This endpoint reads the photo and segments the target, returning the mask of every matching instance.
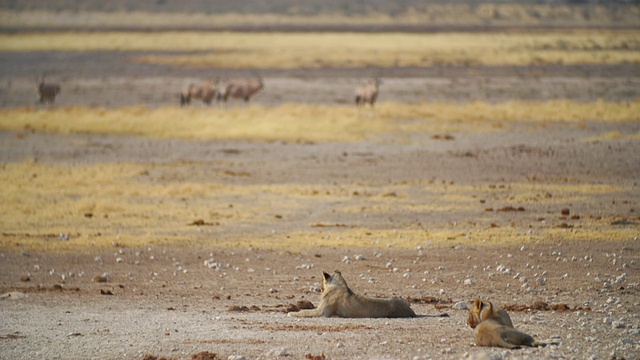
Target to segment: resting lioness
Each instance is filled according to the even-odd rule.
[[[398,298],[387,299],[371,298],[356,294],[349,288],[340,271],[335,271],[333,275],[323,272],[323,290],[319,306],[315,309],[288,313],[289,316],[300,317],[332,317],[355,318],[393,318],[416,317],[415,313],[407,302]]]
[[[546,346],[546,344],[535,341],[530,335],[518,331],[514,328],[511,320],[507,312],[487,301],[476,299],[473,307],[469,312],[469,316],[467,322],[469,326],[475,330],[475,341],[477,346],[491,346],[502,347],[512,349],[524,346],[536,347],[541,346]]]

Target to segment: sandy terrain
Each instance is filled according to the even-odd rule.
[[[270,184],[295,187],[307,186],[350,193],[339,202],[290,195],[300,212],[293,216],[270,214],[271,222],[256,215],[239,225],[202,226],[197,244],[167,244],[130,247],[114,238],[112,249],[83,247],[74,253],[37,251],[24,244],[0,248],[0,357],[59,359],[142,359],[146,354],[181,359],[207,350],[223,359],[304,359],[307,354],[334,359],[447,359],[478,358],[509,359],[640,359],[640,242],[640,170],[639,123],[555,123],[511,127],[495,132],[460,131],[449,140],[432,138],[433,134],[414,134],[402,145],[389,141],[353,143],[312,144],[166,140],[92,135],[64,135],[0,132],[0,161],[5,164],[35,159],[42,164],[161,163],[167,165],[148,175],[156,182],[192,181],[252,186]],[[638,98],[638,66],[619,66],[511,68],[450,68],[385,70],[382,101],[543,100],[553,98],[632,101]],[[122,54],[0,54],[1,108],[33,105],[32,77],[44,62],[65,86],[58,106],[83,105],[114,107],[144,104],[155,106],[177,103],[176,91],[187,78],[196,79],[208,73],[130,63]],[[355,292],[375,296],[398,296],[409,300],[418,314],[449,313],[449,318],[387,319],[292,319],[285,314],[303,300],[318,304],[321,271],[340,269]],[[284,102],[342,103],[350,101],[353,84],[378,70],[265,71],[267,87],[254,101],[274,105]],[[467,313],[460,305],[481,296],[509,308],[516,327],[542,340],[553,339],[560,345],[522,350],[484,349],[473,346],[473,332],[465,324]],[[288,238],[279,246],[260,246],[267,240],[303,232],[332,246],[307,246]],[[557,191],[539,193],[518,212],[519,185],[525,181]],[[471,189],[478,198],[473,207],[445,206],[457,187]],[[252,247],[219,248],[216,238],[248,238]],[[443,241],[428,231],[434,226],[446,226],[457,235]],[[482,239],[494,226],[511,235],[504,242]],[[402,232],[406,228],[426,230],[422,239],[403,241]],[[404,207],[410,201],[439,205],[442,210]],[[233,164],[234,176],[222,176],[221,161]],[[392,205],[375,209],[381,197]],[[16,235],[1,228],[4,240]],[[336,207],[362,210],[336,213]],[[591,186],[603,186],[604,191],[586,191]],[[370,229],[355,237],[356,229]]]

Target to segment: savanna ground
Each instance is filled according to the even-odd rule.
[[[207,350],[221,358],[304,358],[307,354],[335,359],[454,359],[485,356],[507,359],[637,358],[640,351],[639,282],[640,124],[638,31],[630,30],[560,30],[429,34],[158,32],[25,32],[0,34],[0,199],[0,294],[0,347],[3,358],[143,358],[146,354],[183,359]],[[449,313],[449,318],[387,319],[292,319],[285,315],[307,300],[317,305],[322,271],[341,270],[356,293],[406,298],[419,314]],[[460,304],[481,297],[508,308],[516,327],[540,339],[554,339],[560,345],[523,350],[477,349]],[[261,75],[267,87],[247,105],[178,108],[178,92],[191,80]],[[384,78],[376,111],[351,107],[354,85],[374,75]],[[63,87],[55,107],[35,106],[34,81],[43,74]]]

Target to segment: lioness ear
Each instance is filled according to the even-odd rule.
[[[488,309],[490,314],[491,313],[493,312],[493,306],[491,302],[489,301],[486,302],[486,306]]]
[[[477,309],[481,309],[482,307],[482,300],[479,298],[477,298],[474,302],[474,308]]]
[[[325,281],[329,281],[331,277],[331,275],[323,271],[323,276]]]

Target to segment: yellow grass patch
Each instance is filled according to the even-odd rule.
[[[524,243],[569,240],[628,240],[637,236],[637,225],[612,225],[617,216],[583,213],[577,218],[563,217],[559,211],[569,203],[575,208],[586,208],[611,198],[627,199],[637,202],[633,187],[590,184],[516,183],[503,187],[425,183],[403,184],[357,184],[346,182],[336,185],[234,185],[225,180],[224,163],[204,181],[193,181],[187,176],[196,164],[173,163],[161,164],[43,164],[25,162],[1,165],[0,170],[0,198],[3,202],[0,212],[0,249],[7,251],[17,250],[67,252],[111,247],[113,242],[129,246],[164,245],[239,248],[299,249],[318,247],[381,247],[412,248],[418,246],[441,246]],[[507,205],[522,208],[526,210],[501,212],[499,208]],[[375,221],[393,215],[394,221]],[[391,191],[398,192],[393,196],[387,196]]]
[[[617,131],[613,131],[599,136],[586,139],[586,141],[596,142],[600,141],[623,140],[640,140],[640,131],[634,134],[623,134]]]
[[[542,64],[615,64],[627,62],[640,63],[640,32],[633,30],[590,30],[584,31],[497,32],[493,33],[439,33],[421,34],[399,33],[247,33],[213,32],[109,32],[105,33],[79,32],[0,34],[0,51],[174,51],[176,55],[153,55],[138,57],[136,61],[179,66],[213,68],[297,68],[358,67],[378,66],[385,67],[448,65],[519,65]],[[187,51],[201,51],[194,54],[179,54]]]
[[[166,107],[154,109],[139,107],[112,109],[73,107],[42,110],[27,108],[0,110],[0,130],[17,130],[30,129],[64,134],[77,133],[122,134],[167,138],[204,139],[231,139],[339,142],[357,141],[390,132],[413,132],[495,131],[514,123],[577,122],[589,121],[604,122],[640,121],[640,102],[630,103],[553,101],[541,103],[513,102],[497,104],[479,102],[463,104],[439,103],[381,103],[376,109],[375,116],[370,116],[369,110],[359,111],[350,106],[326,105],[286,104],[274,107],[256,105],[227,109],[213,108],[209,109]]]
[[[53,28],[72,27],[81,28],[85,27],[96,28],[122,27],[148,29],[161,29],[169,27],[208,28],[212,26],[229,27],[250,25],[258,28],[262,26],[342,26],[346,25],[367,26],[393,25],[444,26],[458,25],[469,26],[514,26],[541,25],[586,26],[637,25],[640,18],[640,8],[636,6],[613,6],[593,4],[582,6],[573,6],[554,4],[538,4],[490,3],[466,4],[460,3],[431,2],[418,6],[412,6],[399,13],[396,6],[391,6],[393,15],[389,13],[378,13],[369,11],[365,14],[350,14],[348,9],[332,6],[324,6],[313,14],[294,8],[288,8],[285,13],[242,14],[236,13],[171,12],[117,11],[72,11],[18,11],[4,10],[0,11],[0,25],[10,28],[29,28],[40,26]]]

